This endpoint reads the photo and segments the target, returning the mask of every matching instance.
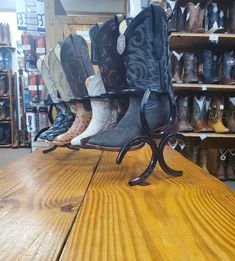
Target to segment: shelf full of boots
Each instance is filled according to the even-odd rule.
[[[167,12],[173,14],[169,22],[169,39],[171,52],[172,72],[173,84],[177,97],[178,114],[179,122],[178,128],[184,135],[189,143],[194,144],[198,142],[207,144],[209,151],[211,144],[214,148],[213,156],[225,143],[228,149],[234,149],[235,127],[235,55],[234,51],[235,33],[235,1],[199,1],[192,1],[169,1],[167,7],[172,12]],[[213,144],[213,139],[218,139]],[[217,144],[217,149],[212,145]],[[215,174],[217,171],[210,171]],[[219,164],[216,161],[214,165]],[[210,169],[214,169],[213,165]]]

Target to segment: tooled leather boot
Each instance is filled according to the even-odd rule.
[[[193,147],[192,145],[192,150],[191,159],[193,163],[198,164],[198,157],[199,145],[194,145]]]
[[[193,83],[198,82],[197,67],[197,58],[195,54],[196,53],[191,53],[185,52],[184,55],[184,62],[183,79],[184,83]]]
[[[192,4],[194,3],[189,2],[187,5],[187,14],[186,27],[186,31],[188,32],[199,33],[203,33],[205,30],[203,25],[204,21],[205,14],[205,10],[200,8],[200,3],[199,3],[196,5]]]
[[[208,83],[208,84],[212,83],[216,83],[218,82],[218,78],[216,76],[216,69],[217,57],[212,50],[206,49],[203,52],[203,83]]]
[[[225,179],[225,161],[227,157],[226,154],[227,154],[227,150],[222,149],[218,149],[217,164],[217,169],[215,175],[219,180],[224,181],[225,181],[226,177]]]
[[[169,20],[168,23],[168,31],[169,33],[174,32],[176,31],[177,21],[177,10],[176,1],[172,0],[167,0],[166,5],[166,15]]]
[[[209,172],[207,168],[207,158],[208,154],[207,152],[207,148],[206,148],[204,143],[203,142],[200,146],[199,162],[199,166],[204,170],[208,172]]]
[[[178,125],[178,131],[183,132],[188,132],[193,131],[193,128],[189,122],[189,98],[188,96],[184,97],[182,96],[178,96],[177,99],[177,108],[179,120]]]
[[[178,53],[175,51],[174,50],[171,54],[172,68],[172,82],[181,83],[183,82],[182,79],[183,61],[183,53]]]
[[[177,11],[177,15],[176,30],[178,32],[184,32],[185,30],[185,26],[187,14],[187,10],[186,7],[184,7],[178,6]]]
[[[226,112],[226,118],[227,126],[230,132],[235,133],[235,97],[229,97],[227,101]]]
[[[224,126],[222,119],[222,115],[224,107],[224,99],[220,97],[215,97],[213,99],[209,114],[209,126],[217,133],[225,133],[229,132],[229,129]]]
[[[144,91],[149,88],[160,92],[162,94],[152,95],[146,105],[145,115],[149,126],[152,130],[160,130],[169,122],[170,114],[170,104],[167,97],[164,93],[168,92],[171,96],[173,104],[174,102],[173,94],[170,76],[168,60],[168,43],[167,20],[165,13],[159,5],[151,5],[135,17],[129,25],[124,34],[126,41],[126,47],[123,55],[125,63],[126,73],[128,88],[136,88]],[[128,109],[125,115],[114,128],[90,139],[87,145],[96,149],[109,150],[120,150],[121,147],[135,138],[146,135],[142,127],[140,117],[140,110],[142,98],[131,96]]]
[[[194,132],[209,132],[213,131],[208,125],[206,119],[207,115],[207,111],[206,98],[205,96],[198,97],[197,99],[196,95],[193,99],[193,107],[192,118],[192,122],[194,130]]]
[[[230,0],[229,13],[229,29],[230,33],[235,33],[235,1],[233,0],[231,2]]]
[[[229,150],[228,153],[227,161],[226,172],[226,176],[227,180],[235,180],[235,150]]]
[[[218,9],[217,3],[213,2],[212,2],[207,6],[206,15],[206,20],[205,24],[206,30],[207,31],[211,33],[223,33],[224,31],[224,13],[223,11]]]
[[[234,71],[235,67],[235,59],[233,53],[233,51],[229,52],[224,52],[222,66],[222,82],[225,84],[234,84],[234,80],[235,80],[233,76]]]

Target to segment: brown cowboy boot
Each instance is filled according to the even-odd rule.
[[[171,54],[172,68],[172,82],[181,83],[183,83],[182,78],[183,62],[183,53],[178,53],[175,51],[174,50]]]
[[[192,121],[194,129],[194,132],[212,132],[213,130],[208,126],[207,121],[207,103],[205,95],[198,98],[195,96],[193,99],[193,106],[192,117]]]
[[[227,161],[226,172],[226,176],[227,180],[235,180],[235,150],[229,150],[228,153]]]
[[[193,163],[198,164],[198,157],[199,145],[194,145],[196,146],[192,146],[192,152],[191,156],[192,154],[191,158],[192,162],[195,162]]]
[[[206,148],[204,143],[203,142],[200,146],[199,162],[199,166],[204,170],[208,172],[209,172],[207,168],[207,148]]]
[[[203,27],[205,15],[205,10],[201,9],[200,7],[200,3],[199,3],[196,5],[192,4],[194,3],[189,2],[187,5],[187,10],[186,27],[186,31],[188,32],[201,33],[205,32],[204,25]]]
[[[197,67],[197,58],[195,54],[196,53],[191,53],[185,52],[184,55],[184,62],[183,79],[184,83],[193,83],[198,82]]]
[[[226,119],[227,125],[227,126],[230,132],[234,133],[235,131],[235,97],[229,97],[227,101]]]
[[[224,99],[219,97],[217,97],[213,99],[212,105],[210,109],[209,116],[209,126],[217,133],[225,133],[229,132],[229,129],[225,127],[222,121],[222,115],[224,107]]]
[[[179,119],[178,126],[178,131],[183,132],[189,132],[193,131],[193,128],[189,122],[189,97],[178,96],[177,100],[178,114]]]
[[[227,150],[219,149],[218,148],[217,164],[217,170],[215,174],[215,175],[219,180],[224,181],[225,181],[225,161],[227,157],[226,154],[227,154]]]
[[[230,33],[235,33],[235,1],[231,1],[230,3],[229,10],[229,29]]]

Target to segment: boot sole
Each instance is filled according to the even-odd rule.
[[[103,146],[91,144],[87,143],[87,144],[83,146],[83,148],[88,149],[93,149],[105,151],[118,152],[120,151],[122,147],[113,147]],[[142,148],[145,144],[146,143],[143,143],[136,145],[130,148],[129,151],[134,151]],[[81,145],[80,147],[82,147]]]

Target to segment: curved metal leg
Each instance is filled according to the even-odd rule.
[[[159,145],[159,162],[160,166],[164,172],[165,171],[168,174],[172,176],[178,177],[176,176],[182,176],[183,172],[178,170],[175,170],[171,168],[166,164],[163,153],[165,145],[167,145],[168,141],[172,138],[176,139],[180,139],[184,140],[184,136],[181,134],[177,133],[175,134],[171,134],[162,139]]]
[[[50,128],[48,127],[41,129],[36,135],[34,139],[35,143],[36,142],[39,136],[44,132]]]
[[[75,146],[70,144],[67,144],[64,146],[70,149],[75,151],[79,151],[80,149],[80,147],[79,146]]]
[[[116,163],[119,164],[120,164],[128,151],[132,146],[138,144],[136,143],[142,142],[146,143],[150,146],[152,153],[151,160],[147,168],[144,172],[144,173],[135,178],[131,179],[128,183],[130,186],[139,185],[148,185],[148,184],[145,180],[150,176],[155,167],[157,163],[158,157],[158,148],[154,140],[148,137],[138,137],[127,143],[123,146],[118,155],[116,159]]]
[[[44,150],[43,151],[44,154],[50,153],[51,152],[55,150],[55,148],[56,150],[58,146],[56,145],[48,149]]]

